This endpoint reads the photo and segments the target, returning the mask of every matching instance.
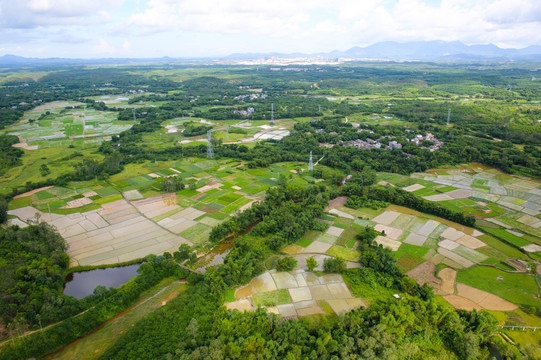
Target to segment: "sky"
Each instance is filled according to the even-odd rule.
[[[531,45],[541,45],[541,0],[250,0],[0,0],[0,55],[10,54],[28,57],[99,58],[117,57],[148,58],[167,56],[174,57],[213,57],[235,53],[278,52],[288,53],[297,52],[309,53],[348,49],[354,46],[365,46],[382,41],[396,41],[401,42],[434,40],[461,41],[467,44],[483,44],[492,43],[505,48],[522,48]]]

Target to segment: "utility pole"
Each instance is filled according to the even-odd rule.
[[[208,142],[207,153],[207,157],[208,159],[212,159],[214,156],[213,148],[212,143],[212,139],[211,130],[208,130],[207,133]]]

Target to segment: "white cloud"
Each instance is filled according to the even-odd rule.
[[[96,50],[106,53],[113,51],[111,43],[117,47],[118,53],[130,51],[138,56],[151,52],[155,55],[189,56],[196,50],[212,56],[212,51],[229,52],[273,51],[304,52],[326,51],[334,49],[344,50],[355,45],[367,45],[380,41],[460,40],[466,43],[492,43],[509,47],[520,47],[541,43],[541,0],[443,0],[439,1],[417,0],[164,0],[0,0],[0,30],[8,48],[20,43],[33,43],[37,47],[44,43],[67,43],[76,44],[90,37],[97,45]],[[61,49],[69,53],[72,49]],[[60,49],[60,45],[50,49]]]
[[[114,47],[109,44],[106,40],[102,38],[102,39],[99,40],[99,44],[94,46],[93,49],[94,53],[100,55],[105,55],[114,53],[115,51]]]
[[[84,1],[80,0],[17,0],[15,1],[4,1],[0,2],[0,24],[6,28],[17,28],[28,29],[43,26],[74,25],[90,25],[102,23],[110,21],[110,17],[106,16],[108,11],[117,9],[125,0],[88,0]]]

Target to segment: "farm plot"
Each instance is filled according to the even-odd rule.
[[[44,214],[32,207],[28,207],[11,210],[11,214],[17,216],[24,221],[32,220],[37,212],[41,218],[57,228],[59,232],[66,240],[69,247],[67,252],[71,259],[72,265],[94,265],[119,263],[141,258],[149,254],[160,254],[166,251],[176,251],[182,243],[191,244],[189,240],[171,233],[140,214],[135,207],[125,200],[120,200],[104,204],[101,209],[87,212],[66,215],[52,214]]]
[[[174,253],[182,242],[198,246],[206,246],[211,229],[234,213],[245,209],[264,198],[265,190],[275,183],[280,173],[288,172],[292,164],[274,164],[271,168],[245,171],[243,164],[235,161],[223,161],[191,159],[185,159],[178,162],[158,162],[128,165],[124,171],[111,177],[109,181],[90,181],[71,184],[67,187],[50,187],[39,189],[13,200],[10,204],[11,214],[19,217],[11,221],[24,227],[28,222],[45,221],[57,227],[70,246],[68,253],[72,259],[72,265],[88,265],[116,263],[144,257],[150,253],[160,254],[166,251]],[[172,194],[161,194],[161,183],[169,177],[182,176],[183,182],[194,185]],[[333,227],[322,238],[325,249],[315,250],[326,252],[344,232],[343,227]],[[306,182],[298,177],[295,181]]]
[[[353,296],[340,274],[329,274],[319,277],[314,274],[301,269],[290,272],[278,272],[271,270],[255,278],[246,286],[236,289],[235,293],[236,301],[225,305],[230,309],[237,308],[244,303],[243,310],[254,310],[258,306],[262,306],[275,313],[287,318],[326,314],[325,308],[327,304],[335,314],[341,314],[367,304],[361,299]],[[247,302],[251,306],[246,306]]]
[[[66,147],[76,139],[86,139],[97,142],[100,138],[117,134],[130,128],[134,124],[118,121],[116,113],[100,111],[89,108],[85,110],[83,103],[75,102],[51,102],[37,107],[25,113],[21,121],[7,129],[7,133],[19,136],[23,144],[32,149],[39,147]],[[45,117],[46,111],[50,112]]]
[[[420,182],[427,188],[439,194],[429,194],[423,198],[432,201],[437,201],[451,209],[465,212],[484,219],[504,228],[531,235],[521,246],[526,246],[532,243],[541,245],[541,192],[538,180],[504,174],[495,169],[475,164],[471,164],[460,168],[431,171],[426,173],[416,173],[411,175],[411,180]],[[402,179],[386,175],[381,177],[396,183],[406,182]],[[455,189],[448,191],[443,191],[449,188]]]

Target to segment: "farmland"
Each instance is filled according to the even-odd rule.
[[[266,188],[277,184],[280,174],[291,175],[293,183],[304,184],[308,183],[300,176],[293,177],[292,171],[299,168],[295,163],[276,164],[264,171],[248,169],[241,163],[234,161],[188,160],[166,164],[149,163],[144,166],[127,167],[125,172],[113,177],[107,182],[101,181],[79,182],[75,188],[53,187],[29,194],[21,194],[11,203],[9,213],[18,218],[9,221],[23,226],[41,220],[56,226],[70,246],[68,253],[71,257],[73,265],[96,265],[118,263],[139,259],[150,253],[175,252],[182,243],[194,245],[198,248],[205,248],[211,228],[229,218],[231,214],[249,207],[253,202],[263,200]],[[182,176],[190,186],[174,194],[161,194],[160,183],[171,176]]]
[[[21,115],[14,121],[5,121],[4,135],[5,155],[1,163],[0,191],[6,199],[9,240],[21,239],[5,252],[10,262],[0,261],[0,267],[14,276],[5,292],[6,310],[6,336],[24,332],[32,341],[15,341],[5,349],[26,358],[42,358],[53,348],[62,348],[49,358],[67,358],[80,351],[90,358],[184,357],[218,348],[240,355],[249,347],[269,349],[259,330],[294,332],[311,341],[297,348],[310,348],[317,337],[319,351],[341,357],[350,329],[337,336],[344,326],[359,327],[355,344],[369,343],[368,336],[396,339],[403,352],[427,347],[435,359],[461,357],[454,347],[472,337],[473,348],[486,350],[486,344],[515,353],[539,344],[539,337],[496,328],[504,323],[538,326],[540,317],[541,204],[538,99],[536,84],[523,79],[531,70],[491,68],[479,72],[457,65],[446,68],[431,64],[349,64],[343,67],[305,67],[289,72],[269,68],[159,65],[61,70],[51,79],[37,75],[30,94],[22,84],[0,89],[18,101],[7,110]],[[59,284],[68,272],[140,262],[140,275],[119,290],[96,288],[93,294],[79,300],[64,295]],[[45,247],[26,247],[25,232],[45,228],[60,235],[54,267],[43,253],[36,262],[23,262]],[[95,324],[99,329],[69,345],[58,339],[76,339],[89,330],[84,324]],[[519,345],[498,343],[498,333],[509,334]],[[512,80],[521,84],[516,91],[501,90]],[[453,107],[453,123],[446,124],[444,114]],[[491,89],[460,83],[464,77]],[[225,344],[234,329],[248,329]],[[486,334],[476,326],[475,317],[487,326]],[[27,285],[40,282],[55,284],[53,288]],[[114,318],[115,311],[129,305],[133,306]],[[292,270],[277,269],[288,260]],[[430,324],[424,330],[410,324]],[[103,317],[92,308],[106,309]],[[175,281],[186,277],[187,286]]]

